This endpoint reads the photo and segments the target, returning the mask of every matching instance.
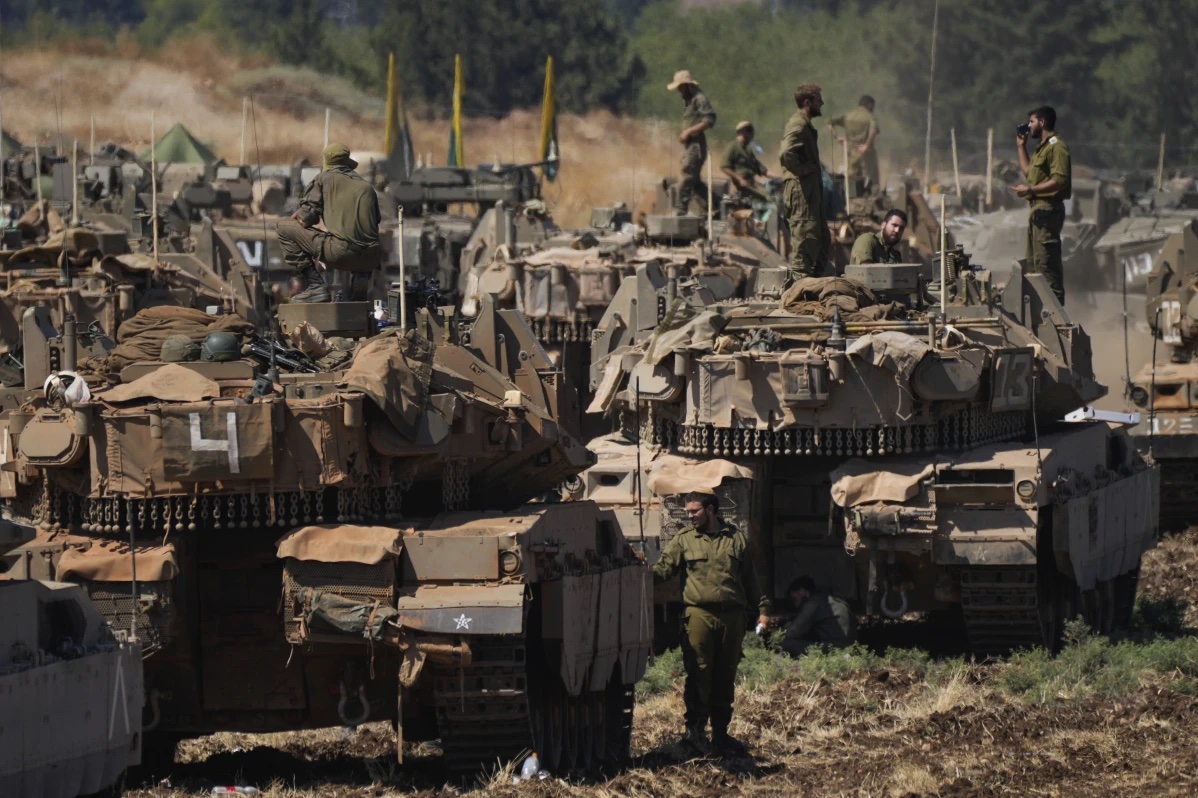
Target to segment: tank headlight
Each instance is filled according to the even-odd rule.
[[[1130,391],[1130,398],[1135,405],[1142,408],[1147,406],[1149,401],[1149,394],[1142,386],[1133,386]]]
[[[1033,499],[1036,493],[1036,486],[1034,482],[1030,480],[1023,480],[1017,483],[1016,488],[1017,495],[1022,499],[1026,501]]]

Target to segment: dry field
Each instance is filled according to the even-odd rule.
[[[404,769],[392,763],[388,726],[372,726],[347,739],[340,730],[259,736],[224,734],[184,743],[170,781],[130,792],[141,798],[177,798],[208,793],[214,783],[254,784],[267,796],[283,798],[376,798],[395,795],[592,796],[640,795],[869,796],[1051,796],[1194,795],[1198,790],[1198,652],[1192,633],[1198,621],[1198,528],[1186,534],[1166,540],[1145,559],[1137,641],[1115,645],[1103,639],[1081,638],[1055,660],[1039,654],[1020,654],[1005,662],[977,664],[953,656],[937,659],[909,651],[880,656],[866,651],[808,658],[792,664],[757,649],[745,661],[749,683],[740,690],[732,732],[750,744],[753,758],[733,761],[688,761],[674,742],[681,725],[681,687],[669,681],[669,665],[656,667],[664,689],[638,703],[631,767],[616,774],[581,774],[513,786],[510,769],[467,783],[447,782],[439,769],[434,745],[411,747]]]
[[[309,71],[267,65],[226,53],[204,38],[181,41],[153,55],[138,52],[133,45],[101,48],[79,43],[66,50],[9,50],[0,63],[0,108],[4,127],[25,144],[78,140],[86,150],[94,116],[97,142],[113,140],[140,152],[149,147],[152,127],[159,136],[178,121],[231,163],[239,157],[243,96],[254,100],[246,147],[248,162],[287,163],[304,156],[318,162],[324,138],[325,107],[331,111],[330,137],[360,151],[382,149],[384,108],[382,98],[368,96],[343,81]],[[675,170],[677,154],[674,126],[622,118],[603,111],[582,116],[565,114],[558,117],[562,167],[558,181],[546,185],[546,199],[562,224],[584,224],[592,207],[623,201],[640,207],[657,179]],[[463,134],[467,162],[536,161],[540,127],[539,108],[497,118],[467,118]],[[436,163],[446,162],[448,121],[412,108],[409,115],[416,150]]]

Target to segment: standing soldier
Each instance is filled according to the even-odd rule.
[[[721,164],[721,169],[744,200],[753,200],[768,201],[766,195],[757,187],[756,180],[758,176],[769,178],[767,169],[757,157],[752,146],[755,131],[750,121],[740,121],[736,127],[736,137],[730,145]]]
[[[1029,112],[1028,123],[1017,129],[1016,138],[1021,167],[1028,183],[1016,185],[1013,189],[1018,196],[1029,200],[1030,206],[1027,253],[1027,272],[1043,274],[1063,306],[1065,301],[1064,291],[1061,235],[1066,215],[1064,201],[1071,197],[1071,159],[1067,145],[1055,131],[1056,113],[1051,106],[1042,106]],[[1032,157],[1025,151],[1028,137],[1041,140]]]
[[[681,179],[678,186],[676,211],[679,216],[687,214],[691,198],[696,192],[703,214],[708,210],[708,188],[702,177],[702,168],[707,158],[707,144],[704,132],[715,124],[716,115],[711,105],[688,70],[681,70],[675,73],[673,81],[666,87],[670,91],[678,91],[685,104],[683,115],[684,128],[678,139],[684,148],[681,164]]]
[[[713,494],[693,492],[685,496],[685,509],[691,523],[672,538],[653,570],[656,581],[666,581],[681,572],[685,627],[683,645],[686,680],[684,693],[687,742],[703,756],[710,752],[706,729],[709,718],[712,730],[711,742],[719,752],[740,755],[746,753],[744,745],[728,735],[734,695],[736,673],[741,656],[748,608],[755,605],[759,610],[758,622],[768,627],[769,601],[761,592],[745,535],[718,516],[719,499]]]
[[[868,193],[873,193],[880,182],[879,169],[875,141],[880,132],[874,116],[875,100],[871,95],[862,95],[856,109],[831,119],[828,125],[829,132],[839,142],[843,143],[847,140],[849,144],[849,157],[847,167],[851,179],[865,179]],[[844,136],[837,135],[836,127],[844,127]]]
[[[821,87],[813,82],[802,83],[795,91],[794,99],[798,109],[787,122],[783,133],[780,156],[783,172],[783,190],[790,236],[790,280],[822,275],[830,253],[831,237],[827,226],[823,193],[822,170],[818,147],[818,134],[811,121],[820,115],[823,104]]]

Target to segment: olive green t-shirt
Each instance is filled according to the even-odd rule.
[[[820,175],[820,160],[818,144],[818,134],[811,122],[806,110],[798,108],[785,125],[779,156],[783,171],[783,177],[802,180]]]
[[[859,106],[853,110],[830,120],[830,125],[843,127],[845,131],[845,138],[853,145],[865,143],[872,131],[876,131],[878,127],[873,114],[864,107]]]
[[[714,126],[717,118],[711,104],[703,93],[696,91],[684,107],[683,118],[683,129],[690,128],[702,121],[706,121],[710,127]],[[705,135],[701,133],[692,137],[688,143],[706,143]]]
[[[757,176],[766,174],[767,170],[754,153],[751,146],[742,145],[739,139],[734,139],[725,154],[721,167],[731,169],[739,176],[751,181]]]
[[[887,247],[883,241],[880,231],[858,236],[851,251],[850,260],[850,265],[889,263],[902,263],[902,255],[897,246]]]

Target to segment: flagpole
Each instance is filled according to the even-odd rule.
[[[153,240],[153,257],[155,264],[154,269],[158,269],[159,248],[158,233],[157,179],[156,166],[156,117],[152,110],[151,123],[151,167],[152,189],[152,212],[151,225]]]

